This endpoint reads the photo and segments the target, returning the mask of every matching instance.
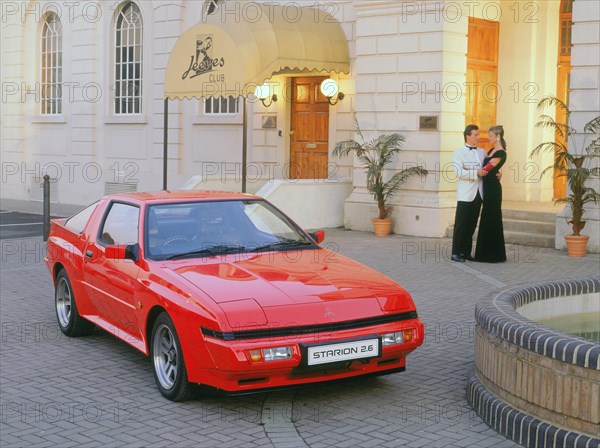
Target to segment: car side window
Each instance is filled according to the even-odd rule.
[[[81,211],[69,218],[64,224],[66,228],[74,232],[74,233],[81,234],[84,230],[86,226],[98,203],[99,202],[95,202]]]
[[[134,244],[138,242],[139,208],[129,204],[115,202],[111,206],[109,211],[99,232],[98,240],[101,244],[108,245],[121,245]]]

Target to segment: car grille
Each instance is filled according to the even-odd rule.
[[[411,311],[402,313],[385,315],[367,318],[341,322],[281,328],[273,328],[224,332],[204,327],[200,327],[203,335],[227,341],[251,339],[297,336],[315,333],[347,330],[383,324],[403,321],[418,318],[417,311]]]

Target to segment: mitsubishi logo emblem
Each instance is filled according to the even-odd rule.
[[[335,317],[335,314],[328,308],[326,308],[325,313],[325,317],[329,318],[334,317]]]

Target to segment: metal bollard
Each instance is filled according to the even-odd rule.
[[[43,241],[47,241],[49,236],[50,226],[50,176],[47,174],[43,176]]]

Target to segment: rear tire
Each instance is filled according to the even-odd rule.
[[[88,335],[94,330],[94,324],[81,317],[78,312],[75,298],[69,278],[64,269],[58,273],[56,280],[55,295],[55,308],[59,327],[64,334],[70,337],[76,337]]]
[[[151,355],[155,380],[158,388],[162,395],[166,398],[173,401],[185,401],[192,395],[193,389],[193,385],[188,382],[184,358],[179,339],[174,325],[170,317],[166,312],[162,312],[157,318],[153,326],[150,343]]]

